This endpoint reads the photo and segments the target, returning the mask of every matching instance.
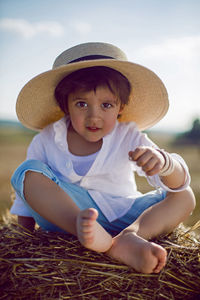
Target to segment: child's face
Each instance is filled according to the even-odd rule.
[[[100,86],[96,88],[96,92],[92,90],[87,92],[81,91],[76,91],[68,95],[68,110],[71,122],[73,128],[81,137],[90,142],[96,142],[102,139],[103,137],[111,132],[115,126],[118,114],[120,114],[122,110],[120,101],[117,98],[106,86]]]

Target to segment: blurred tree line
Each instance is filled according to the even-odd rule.
[[[174,144],[178,145],[195,145],[200,147],[200,120],[199,118],[195,118],[193,122],[190,130],[183,133],[177,135],[175,139]]]

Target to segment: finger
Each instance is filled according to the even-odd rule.
[[[158,174],[160,172],[161,168],[161,166],[159,162],[157,162],[154,167],[150,170],[146,171],[146,173],[148,176],[152,176]]]
[[[141,167],[145,167],[145,166],[149,168],[152,166],[153,166],[153,163],[155,159],[154,160],[154,156],[153,158],[152,155],[151,151],[146,150],[136,161],[137,165]],[[155,161],[154,165],[155,163],[156,163]]]
[[[146,152],[147,149],[144,147],[137,147],[134,151],[130,151],[129,153],[129,157],[134,161],[135,161],[145,152]]]
[[[157,159],[154,157],[150,157],[142,166],[142,170],[145,172],[149,172],[153,170],[156,166],[158,163]]]

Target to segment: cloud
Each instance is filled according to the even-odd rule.
[[[25,38],[30,38],[42,33],[45,33],[51,35],[49,36],[57,37],[62,36],[64,32],[63,27],[57,22],[48,22],[42,21],[44,22],[39,22],[31,23],[23,19],[15,19],[5,18],[0,20],[0,28],[1,30],[8,31],[19,34]]]
[[[199,56],[200,50],[200,36],[187,36],[189,37],[185,37],[173,39],[167,39],[160,44],[151,45],[146,47],[142,49],[142,53],[146,56],[148,57],[163,58],[176,58],[188,60],[192,59],[194,57]]]
[[[83,35],[87,34],[91,32],[91,25],[88,23],[84,21],[72,21],[70,25],[71,25],[72,28],[80,34]]]

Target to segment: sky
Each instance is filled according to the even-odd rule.
[[[152,127],[156,130],[171,131],[185,131],[190,128],[194,119],[200,117],[200,0],[194,0],[72,0],[0,0],[0,86],[1,96],[0,119],[17,120],[15,105],[17,97],[22,87],[35,76],[52,68],[54,60],[60,53],[68,48],[84,42],[106,42],[116,45],[126,53],[128,60],[142,65],[152,70],[159,76],[166,86],[169,95],[170,107],[166,116],[157,124]]]

